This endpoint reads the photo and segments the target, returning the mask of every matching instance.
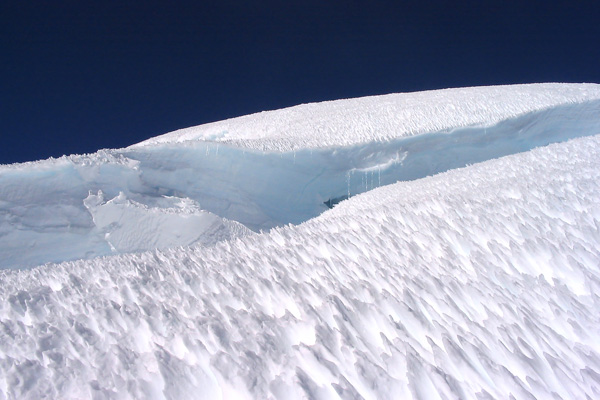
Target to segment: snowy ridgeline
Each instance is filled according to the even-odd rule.
[[[199,246],[78,261],[19,271],[1,271],[0,283],[0,393],[9,398],[257,398],[421,398],[600,398],[600,231],[600,139],[599,135],[544,147],[414,181],[397,183],[358,195],[302,225],[282,227],[204,248]]]
[[[384,96],[307,105],[249,116],[172,133],[126,149],[101,151],[95,154],[0,167],[0,268],[25,268],[47,263],[197,244],[209,246],[221,241],[292,223],[297,224],[315,217],[327,209],[326,204],[399,181],[412,180],[471,164],[577,137],[600,134],[600,85],[544,84],[501,87],[456,89]],[[213,133],[228,128],[228,133],[218,138]],[[331,132],[323,131],[320,126],[331,128]]]
[[[600,99],[600,84],[573,84],[545,83],[537,84],[458,88],[410,93],[402,93],[308,104],[273,111],[269,111],[179,130],[153,138],[131,147],[135,148],[162,143],[180,143],[199,140],[227,143],[241,147],[269,151],[287,151],[334,146],[347,146],[376,141],[386,141],[428,133],[454,129],[458,127],[493,125],[504,120],[566,104],[576,104]]]

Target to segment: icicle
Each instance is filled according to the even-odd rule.
[[[347,171],[346,175],[347,185],[347,195],[349,199],[350,197],[350,171]]]

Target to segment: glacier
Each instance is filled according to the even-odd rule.
[[[327,102],[256,114],[167,134],[127,148],[0,167],[0,360],[0,398],[466,398],[598,398],[600,394],[600,297],[600,84],[536,84],[423,92]],[[347,197],[329,211],[326,201]]]
[[[210,246],[220,241],[289,224],[297,224],[315,217],[327,209],[327,203],[399,181],[412,180],[471,164],[577,137],[600,133],[600,90],[598,85],[537,84],[445,90],[391,95],[305,105],[242,117],[170,133],[127,148],[0,167],[0,268],[26,268],[48,263],[195,244]]]

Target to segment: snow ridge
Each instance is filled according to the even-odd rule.
[[[307,104],[274,111],[268,111],[179,130],[150,139],[133,146],[133,148],[164,143],[183,143],[191,141],[213,141],[256,150],[285,152],[309,148],[320,148],[332,146],[347,146],[376,141],[384,141],[431,132],[436,132],[459,127],[492,125],[501,121],[565,104],[576,104],[600,99],[600,84],[588,84],[542,83],[535,84],[458,88],[408,93],[401,93]]]
[[[9,398],[260,398],[511,398],[598,398],[600,394],[600,324],[598,291],[600,287],[600,137],[596,135],[493,160],[411,182],[401,182],[360,194],[302,225],[276,228],[269,232],[220,243],[210,248],[174,249],[72,262],[23,271],[0,272],[0,377],[0,393]]]

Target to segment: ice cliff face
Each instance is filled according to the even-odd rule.
[[[536,85],[511,87],[455,90],[456,103],[484,97],[502,119],[408,136],[398,129],[388,141],[350,139],[352,145],[282,149],[277,138],[251,137],[215,139],[174,134],[128,149],[5,167],[0,171],[4,237],[17,246],[20,238],[55,241],[52,247],[0,248],[0,254],[13,257],[4,267],[24,266],[25,252],[33,259],[62,252],[66,259],[91,247],[98,254],[138,252],[16,271],[4,270],[0,276],[0,391],[7,398],[324,398],[596,398],[600,396],[600,320],[598,316],[600,280],[600,135],[598,85]],[[240,222],[255,229],[305,221],[298,225],[280,226],[263,233],[250,233]],[[347,196],[351,197],[328,212],[325,200]],[[435,101],[438,91],[412,95]],[[540,102],[537,106],[522,99],[523,93]],[[275,147],[257,151],[259,141]],[[452,91],[441,92],[449,102]],[[155,246],[164,250],[141,251]]]

